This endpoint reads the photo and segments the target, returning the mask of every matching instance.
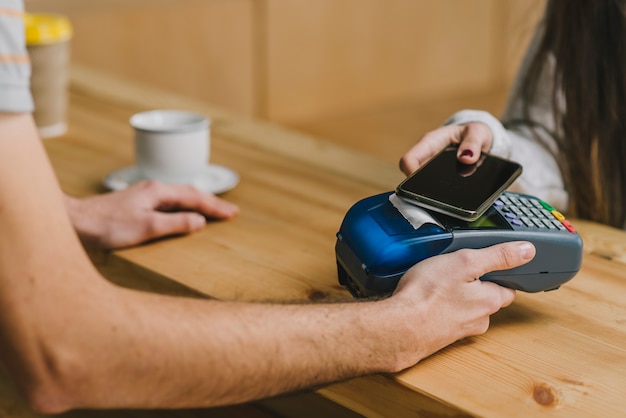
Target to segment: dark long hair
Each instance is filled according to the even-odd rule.
[[[560,128],[554,133],[558,148],[557,158],[570,198],[570,212],[573,216],[588,219],[623,228],[626,221],[626,32],[625,0],[548,0],[544,24],[545,30],[536,55],[518,93],[527,105],[524,112],[530,118],[529,104],[536,93],[539,77],[550,55],[555,58],[554,87],[552,101],[555,123]]]

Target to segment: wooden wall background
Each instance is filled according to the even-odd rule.
[[[544,0],[134,0],[25,0],[28,11],[57,11],[69,16],[75,28],[72,51],[73,60],[78,63],[203,99],[245,115],[264,118],[394,159],[424,131],[435,127],[459,107],[478,107],[499,113],[526,46],[544,7]]]

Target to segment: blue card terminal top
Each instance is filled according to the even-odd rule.
[[[580,268],[582,260],[582,240],[572,224],[547,203],[532,196],[508,192],[502,194],[485,214],[475,221],[469,222],[423,209],[425,219],[421,219],[418,224],[397,204],[391,203],[396,196],[389,192],[366,198],[356,203],[347,213],[338,232],[335,249],[340,283],[348,288],[355,297],[365,297],[385,295],[391,293],[404,273],[415,264],[431,256],[447,253],[464,248],[482,248],[502,242],[522,240],[532,242],[536,248],[536,255],[531,262],[513,269],[491,272],[481,278],[508,287],[527,292],[537,292],[555,289],[572,278]]]

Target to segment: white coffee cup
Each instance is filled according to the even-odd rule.
[[[134,130],[136,164],[140,178],[149,179],[172,183],[191,183],[206,170],[210,155],[210,120],[203,115],[193,112],[181,110],[153,110],[135,114],[130,119],[130,123]]]

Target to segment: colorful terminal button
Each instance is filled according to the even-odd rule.
[[[554,218],[561,222],[562,224],[568,231],[572,233],[576,232],[576,230],[574,226],[566,219],[565,220],[565,216],[549,204],[547,202],[540,200],[541,205],[554,216]]]

